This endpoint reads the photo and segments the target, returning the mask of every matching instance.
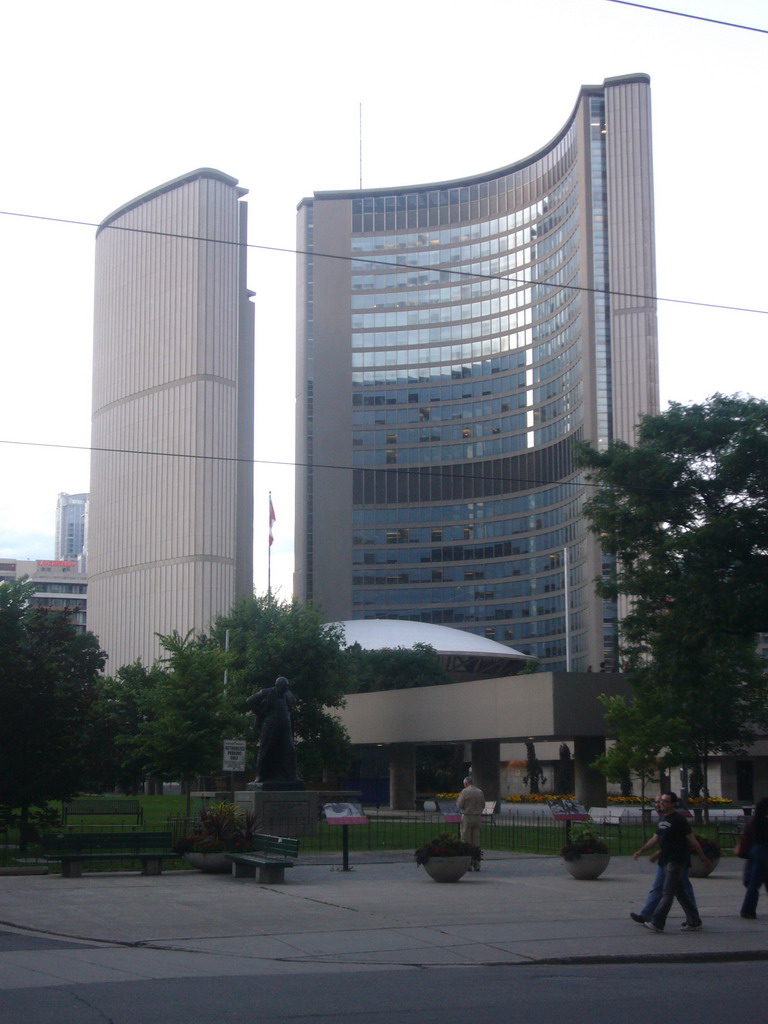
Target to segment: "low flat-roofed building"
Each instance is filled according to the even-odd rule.
[[[0,583],[28,578],[35,588],[30,602],[32,606],[59,612],[66,612],[79,632],[85,632],[87,613],[87,577],[79,568],[78,561],[61,559],[45,560],[21,560],[6,558],[0,560]]]

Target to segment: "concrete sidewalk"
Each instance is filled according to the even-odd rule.
[[[341,870],[340,855],[305,855],[280,886],[264,886],[252,880],[182,871],[149,877],[131,873],[86,875],[80,879],[63,879],[57,875],[0,877],[0,989],[162,978],[306,974],[414,967],[530,964],[768,959],[768,897],[762,897],[756,922],[740,919],[742,862],[725,858],[708,879],[693,881],[705,929],[693,934],[680,933],[681,911],[674,906],[664,934],[656,934],[632,922],[628,913],[640,907],[653,875],[651,864],[615,856],[603,878],[592,882],[574,881],[556,857],[489,853],[480,872],[467,874],[458,884],[435,884],[408,854],[352,854],[348,873]]]

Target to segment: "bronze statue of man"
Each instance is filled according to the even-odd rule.
[[[259,735],[259,744],[256,769],[256,782],[263,784],[280,784],[281,788],[303,788],[303,782],[297,774],[295,752],[291,721],[291,713],[296,705],[294,696],[290,690],[288,680],[282,676],[277,678],[274,686],[262,689],[247,699],[246,707],[256,715],[256,728]]]

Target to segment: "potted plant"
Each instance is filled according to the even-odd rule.
[[[606,843],[588,826],[572,827],[568,840],[562,848],[560,854],[567,870],[575,878],[582,880],[593,880],[599,877],[606,869],[610,860],[610,852]]]
[[[689,875],[693,877],[706,877],[716,868],[721,856],[721,850],[719,845],[716,841],[696,833],[694,837],[698,840],[703,852],[709,861],[708,865],[695,853],[691,850],[691,865],[689,871]]]
[[[416,864],[423,866],[432,879],[439,882],[456,882],[465,874],[473,862],[478,863],[482,858],[482,852],[480,848],[465,842],[454,834],[444,832],[416,850],[414,854]]]
[[[174,850],[195,867],[208,872],[222,872],[231,870],[231,864],[224,855],[228,852],[242,852],[252,849],[252,837],[258,830],[258,819],[254,813],[245,811],[232,803],[222,802],[203,809],[192,832],[175,843]]]

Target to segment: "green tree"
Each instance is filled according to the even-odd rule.
[[[164,683],[164,670],[160,664],[147,669],[140,661],[119,668],[114,676],[101,677],[96,681],[98,725],[92,748],[93,788],[101,790],[116,787],[126,793],[138,793],[147,775],[146,757],[141,748],[141,729],[152,720],[154,713],[153,695],[156,688]]]
[[[345,651],[354,680],[354,686],[357,693],[438,685],[450,683],[450,678],[434,648],[427,644],[416,644],[411,648],[387,648],[376,650],[365,650],[356,643]]]
[[[228,648],[228,699],[233,710],[242,709],[247,696],[274,683],[278,676],[287,676],[298,705],[292,717],[299,770],[304,777],[317,779],[345,772],[349,766],[351,751],[347,733],[332,712],[343,705],[344,695],[354,688],[349,662],[345,657],[341,629],[323,623],[319,612],[310,605],[281,601],[269,594],[243,601],[215,624],[212,635],[221,649]],[[251,719],[242,715],[240,728],[251,732]]]
[[[189,815],[191,781],[198,776],[212,773],[221,763],[222,746],[227,724],[223,690],[224,656],[217,646],[204,637],[196,637],[190,632],[185,638],[175,632],[160,638],[161,645],[168,655],[161,660],[163,671],[154,673],[153,684],[146,703],[146,719],[139,724],[138,749],[148,773],[163,779],[181,779],[187,792],[187,811]]]
[[[89,772],[89,743],[97,725],[95,679],[107,659],[92,633],[79,633],[65,614],[29,607],[32,585],[21,582],[0,583],[0,805],[21,811],[22,820],[26,820],[30,806],[39,806],[52,799],[68,799],[78,792]]]
[[[625,640],[631,651],[633,643],[644,645],[658,628],[670,620],[692,630],[698,621],[707,631],[713,624],[719,633],[750,637],[768,628],[768,403],[754,399],[716,395],[706,403],[687,406],[673,404],[662,414],[641,419],[635,447],[615,441],[602,453],[582,445],[579,456],[591,480],[601,485],[584,510],[606,553],[617,556],[616,573],[599,587],[607,596],[632,595],[632,607],[625,621]]]
[[[615,572],[597,581],[598,592],[606,597],[627,599],[627,612],[621,623],[621,660],[639,696],[660,710],[659,740],[679,762],[705,763],[711,753],[740,753],[768,720],[768,688],[763,665],[755,654],[757,633],[768,625],[768,402],[717,395],[705,403],[686,407],[674,403],[665,413],[641,419],[635,448],[617,441],[602,453],[583,446],[580,456],[591,480],[601,485],[584,510],[606,553],[615,557]],[[625,739],[637,734],[639,723],[624,723]],[[682,721],[682,732],[663,724]]]
[[[610,781],[623,783],[627,777],[633,776],[639,780],[641,789],[641,800],[645,800],[648,785],[657,780],[662,766],[666,763],[664,745],[683,730],[683,722],[678,718],[669,716],[666,706],[651,692],[643,692],[628,701],[622,696],[600,696],[606,710],[605,721],[608,734],[617,737],[616,742],[594,762],[594,767],[603,772]]]
[[[677,638],[672,631],[661,631],[654,637],[654,658],[635,669],[632,675],[636,691],[655,703],[666,722],[660,724],[659,733],[667,752],[666,763],[701,767],[704,795],[708,799],[708,765],[712,754],[737,756],[745,753],[757,734],[768,726],[768,690],[764,664],[756,649],[755,638],[713,633],[709,635],[699,634],[695,648],[688,637]]]

